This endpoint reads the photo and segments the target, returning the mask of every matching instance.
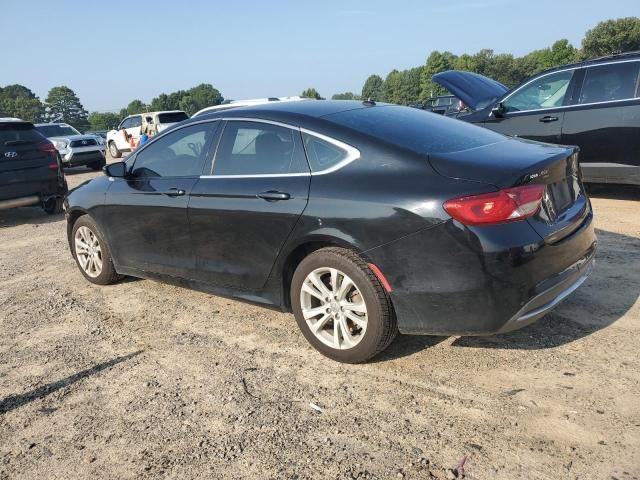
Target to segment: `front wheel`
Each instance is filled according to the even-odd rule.
[[[109,147],[109,151],[112,158],[120,158],[121,156],[121,152],[116,145],[114,141],[111,141],[108,146]]]
[[[82,215],[75,223],[72,230],[72,239],[71,243],[73,251],[73,255],[84,277],[91,283],[102,285],[107,285],[115,282],[122,277],[115,270],[111,256],[107,245],[95,222],[87,215]]]
[[[390,297],[366,262],[355,253],[347,249],[330,247],[318,250],[306,257],[298,266],[293,276],[291,292],[291,303],[298,326],[309,343],[321,353],[334,360],[347,363],[360,363],[368,360],[388,347],[397,334],[397,324]]]
[[[43,210],[49,215],[59,214],[63,212],[63,198],[59,197],[54,197],[48,199],[42,206]]]
[[[106,164],[106,162],[104,161],[100,161],[89,165],[90,169],[94,171],[98,171],[102,169]]]

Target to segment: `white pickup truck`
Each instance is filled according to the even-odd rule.
[[[106,141],[108,149],[112,158],[119,158],[123,152],[128,152],[133,150],[138,144],[143,128],[154,135],[175,124],[188,118],[187,113],[177,110],[172,111],[164,111],[143,113],[129,116],[123,119],[117,129],[108,132]]]

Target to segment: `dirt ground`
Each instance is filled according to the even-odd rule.
[[[293,316],[155,282],[131,279],[109,287],[95,287],[83,279],[68,251],[63,216],[49,217],[35,207],[0,212],[0,479],[255,478],[292,479],[322,478],[495,479],[640,479],[640,189],[592,188],[600,246],[595,272],[581,288],[552,313],[534,325],[513,334],[484,338],[399,337],[385,354],[367,365],[338,365],[316,353],[297,330]],[[96,174],[80,168],[67,175],[72,186]]]

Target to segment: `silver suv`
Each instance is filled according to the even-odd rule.
[[[63,167],[67,167],[85,165],[95,170],[99,170],[106,164],[104,140],[100,137],[96,135],[83,135],[72,126],[65,123],[43,123],[34,125],[37,130],[54,144],[61,158]]]

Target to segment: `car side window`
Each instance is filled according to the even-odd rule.
[[[131,128],[140,127],[141,125],[141,116],[135,116],[130,119],[131,121],[131,125],[125,128]]]
[[[546,75],[533,81],[508,98],[504,103],[507,112],[512,112],[543,109],[563,106],[566,93],[574,72],[571,70]]]
[[[132,124],[132,118],[127,118],[123,120],[119,127],[119,129],[124,129],[131,128]]]
[[[228,121],[223,132],[217,151],[213,166],[213,175],[264,175],[302,173],[308,173],[309,169],[300,140],[300,134],[298,130],[262,122],[236,121]]]
[[[578,100],[579,104],[603,102],[628,99],[636,97],[638,94],[637,89],[640,66],[640,62],[623,62],[607,65],[588,67],[585,72],[584,80]]]
[[[311,134],[303,133],[303,138],[305,147],[308,157],[312,172],[317,172],[329,169],[336,165],[348,157],[348,152],[336,145]]]
[[[136,156],[132,172],[133,176],[149,178],[162,177],[188,177],[201,175],[207,152],[207,145],[216,128],[210,123],[203,123],[178,129],[160,137],[141,150]]]

